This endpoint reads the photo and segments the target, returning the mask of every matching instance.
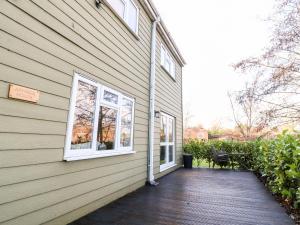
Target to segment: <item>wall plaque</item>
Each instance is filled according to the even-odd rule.
[[[36,90],[20,86],[12,84],[10,84],[9,91],[9,98],[17,99],[30,102],[37,103],[39,99],[40,92]]]

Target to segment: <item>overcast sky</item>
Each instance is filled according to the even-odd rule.
[[[254,56],[259,54],[268,43],[270,35],[270,24],[265,21],[273,9],[275,0],[187,0],[183,1],[167,0],[153,0],[171,34],[187,62],[183,72],[183,81],[184,103],[185,107],[188,108],[193,117],[191,121],[194,125],[201,124],[208,128],[220,121],[223,127],[230,127],[233,125],[231,108],[227,95],[227,91],[239,90],[243,86],[246,76],[237,73],[232,69],[231,65],[248,56]]]

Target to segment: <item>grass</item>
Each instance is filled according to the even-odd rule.
[[[193,167],[196,168],[200,167],[203,168],[209,168],[209,163],[205,160],[201,160],[199,164],[199,165],[198,167],[198,163],[197,159],[193,159]],[[215,164],[215,168],[220,168],[220,166],[216,165]],[[210,164],[210,165],[212,169],[212,161]]]

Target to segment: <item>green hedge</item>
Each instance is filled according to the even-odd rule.
[[[216,149],[218,151],[223,151],[227,153],[247,153],[246,159],[239,157],[233,157],[233,161],[235,166],[236,167],[244,169],[252,169],[252,153],[255,146],[255,142],[248,142],[228,141],[224,141],[214,140],[206,141],[194,139],[190,139],[184,146],[184,152],[192,154],[194,158],[198,161],[198,167],[202,161],[207,161],[211,166],[212,158],[212,149]]]
[[[253,170],[257,172],[266,179],[267,184],[274,194],[278,194],[284,197],[288,201],[296,208],[300,208],[300,135],[292,135],[285,132],[275,139],[270,141],[264,140],[257,141],[257,147],[253,149]]]
[[[218,151],[222,150],[228,153],[248,153],[246,158],[236,157],[233,159],[235,167],[236,168],[248,169],[260,174],[265,180],[267,185],[274,194],[280,195],[296,208],[300,208],[300,134],[290,134],[284,132],[273,140],[259,140],[247,142],[229,141],[211,141],[189,140],[184,146],[184,152],[192,154],[194,158],[198,161],[198,165],[205,160],[211,164],[212,160],[212,155],[211,151],[213,147]]]

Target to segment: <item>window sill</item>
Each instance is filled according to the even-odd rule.
[[[162,70],[169,75],[171,79],[175,82],[176,82],[175,75],[173,77],[170,73],[170,72],[167,71],[163,65],[161,65]]]
[[[173,163],[167,163],[169,164],[160,165],[160,172],[166,171],[167,170],[173,167],[177,166],[177,164]]]
[[[80,160],[89,159],[101,158],[115,156],[123,155],[134,154],[137,152],[135,151],[110,151],[108,152],[103,152],[96,154],[90,155],[72,156],[65,156],[64,159],[66,161],[76,161]]]
[[[140,36],[139,38],[138,33],[131,29],[124,19],[117,13],[109,3],[105,0],[103,0],[103,2],[109,9],[119,20],[128,30],[139,42],[140,38]]]

